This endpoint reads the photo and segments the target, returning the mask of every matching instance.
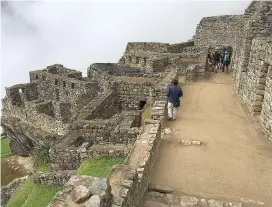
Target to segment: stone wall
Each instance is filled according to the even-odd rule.
[[[242,20],[242,15],[223,15],[225,16],[204,17],[197,26],[196,33],[194,41],[194,45],[198,48],[205,48],[211,46],[227,45],[231,45],[233,44],[233,40],[237,34],[237,30],[239,30],[240,23]]]
[[[114,82],[112,82],[112,84],[116,84],[117,91],[121,105],[122,110],[138,110],[140,101],[146,101],[149,99],[150,95],[150,90],[153,84],[151,79],[145,78],[133,79],[128,77],[124,77]]]
[[[67,183],[70,178],[74,175],[75,175],[76,171],[70,170],[66,170],[68,171],[61,171],[46,173],[42,172],[38,172],[33,175],[34,183],[38,184],[51,185],[58,185],[62,186]]]
[[[162,123],[167,116],[166,103],[165,101],[157,101],[153,106],[152,113],[153,111],[152,118],[155,120],[145,120],[145,126],[144,131],[136,141],[132,150],[125,165],[118,165],[114,166],[112,170],[108,176],[109,181],[112,188],[113,198],[113,205],[118,206],[127,207],[131,207],[142,206],[143,197],[148,188],[154,164],[155,163],[159,146],[161,137]]]
[[[108,90],[103,94],[99,94],[99,96],[86,105],[83,110],[81,110],[79,117],[79,119],[84,119],[88,120],[97,119],[106,119],[111,117],[115,114],[119,113],[121,110],[117,95],[115,91]]]
[[[1,206],[2,206],[6,205],[10,198],[16,191],[21,183],[27,179],[28,179],[29,176],[24,176],[26,177],[17,178],[12,181],[12,182],[5,186],[1,187]]]
[[[74,73],[69,74],[63,73],[52,73],[47,69],[39,70],[30,72],[30,79],[31,83],[36,83],[38,89],[39,95],[39,99],[52,100],[64,102],[74,102],[83,94],[93,94],[93,97],[95,97],[97,93],[98,87],[96,82],[86,81],[76,78],[75,77]],[[62,70],[59,69],[59,71],[65,70],[63,67]],[[79,72],[75,72],[76,74]],[[51,67],[53,66],[48,66]]]
[[[187,42],[179,43],[175,44],[171,44],[168,49],[168,52],[171,53],[181,53],[185,51],[194,50],[193,48],[194,46],[194,41],[189,41]]]
[[[247,70],[247,71],[243,73],[242,85],[240,82],[239,94],[249,110],[252,115],[260,115],[262,130],[267,138],[272,141],[271,137],[272,131],[271,132],[272,112],[272,98],[271,83],[272,61],[272,39],[264,38],[257,38],[252,40],[252,44]]]
[[[157,57],[151,60],[151,62],[152,73],[155,72],[161,72],[165,71],[166,67],[169,65],[169,61],[168,57]]]
[[[52,163],[52,169],[55,170],[75,170],[79,167],[83,160],[84,160],[89,157],[105,156],[116,157],[126,157],[128,154],[131,147],[130,145],[121,145],[119,144],[115,145],[111,145],[107,144],[109,145],[94,145],[90,147],[80,147],[76,149],[58,149],[58,148],[50,150],[50,156]]]
[[[149,42],[129,42],[126,47],[125,53],[126,52],[128,52],[132,50],[144,51],[157,52],[167,52],[168,50],[169,44],[167,43]]]
[[[236,47],[237,42],[236,40],[240,37],[239,35],[242,28],[242,15],[222,15],[224,16],[205,17],[201,20],[196,29],[196,33],[194,41],[194,46],[196,47],[199,54],[200,63],[205,64],[206,59],[208,52],[208,48],[211,47],[215,48],[217,46],[227,46]]]
[[[260,115],[262,130],[267,138],[271,141],[271,87],[269,73],[270,75],[271,59],[271,46],[272,24],[271,20],[272,16],[272,2],[268,1],[253,1],[246,10],[243,16],[243,24],[241,25],[241,29],[238,34],[239,38],[236,38],[236,47],[234,47],[234,54],[232,60],[231,67],[233,70],[233,77],[235,81],[235,90],[241,97],[241,98],[248,108],[252,115]]]
[[[65,123],[61,122],[61,121],[56,119],[56,111],[59,106],[59,103],[54,102],[40,101],[36,100],[32,101],[24,102],[24,106],[19,106],[11,104],[8,100],[2,102],[5,109],[4,111],[3,109],[3,118],[8,117],[12,114],[12,117],[17,118],[22,122],[23,122],[33,127],[52,133],[63,134],[67,133],[69,127],[70,126]]]

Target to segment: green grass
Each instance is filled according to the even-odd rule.
[[[10,155],[10,151],[9,144],[10,138],[1,138],[1,158],[8,157]]]
[[[23,183],[22,184],[13,196],[12,196],[7,205],[7,207],[46,207],[52,200],[54,196],[61,188],[60,186],[53,186],[41,185],[35,184],[32,178],[28,179]]]
[[[38,166],[36,170],[39,172],[50,172],[50,165],[48,162],[47,164],[43,164],[39,166]]]
[[[91,157],[82,162],[76,174],[79,175],[85,175],[99,177],[106,177],[111,170],[112,166],[116,164],[120,164],[124,162],[125,158],[126,157]]]
[[[182,83],[185,83],[185,76],[179,76],[179,80],[178,81],[180,86]]]
[[[145,120],[147,119],[151,119],[151,107],[145,107],[143,112],[142,115],[142,125],[143,125]]]

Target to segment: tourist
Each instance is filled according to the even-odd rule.
[[[184,96],[183,95],[183,92],[181,88],[178,86],[178,82],[177,80],[173,80],[171,86],[169,86],[166,90],[166,94],[168,98],[168,120],[176,120],[176,114],[180,106],[180,97]]]
[[[215,51],[213,56],[214,62],[214,66],[216,74],[217,72],[219,67],[220,61],[220,54],[218,46],[217,48],[216,46]]]
[[[224,58],[225,52],[225,48],[223,48],[220,53],[220,66],[222,70],[223,73],[224,71],[223,58]]]
[[[228,68],[230,61],[230,56],[228,52],[229,51],[225,51],[225,54],[223,59],[223,63],[225,70],[227,74],[229,73]]]

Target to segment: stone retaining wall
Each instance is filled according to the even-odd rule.
[[[27,179],[28,179],[29,176],[24,176],[26,177],[17,178],[12,181],[12,182],[5,186],[1,187],[1,206],[2,206],[6,205],[10,198],[15,192],[18,188],[21,183]]]
[[[38,172],[33,175],[34,183],[38,184],[51,185],[62,185],[66,184],[71,177],[72,176],[77,172],[73,170],[68,170],[66,171],[61,171],[46,173],[42,172]]]
[[[117,165],[113,168],[108,177],[110,183],[112,187],[113,199],[113,206],[131,207],[142,206],[143,198],[150,182],[151,177],[154,164],[155,164],[159,147],[161,136],[162,126],[164,121],[167,116],[166,105],[166,101],[158,101],[154,103],[152,110],[152,118],[155,120],[145,120],[145,127],[144,131],[140,136],[135,143],[130,155],[125,165]]]
[[[51,162],[52,160],[52,169],[55,170],[75,170],[79,167],[83,160],[89,157],[96,156],[101,156],[122,157],[126,157],[129,152],[131,148],[131,145],[94,145],[90,147],[89,147],[88,143],[83,143],[80,147],[72,149],[65,148],[57,149],[59,148],[54,148],[49,151]]]

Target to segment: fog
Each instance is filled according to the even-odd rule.
[[[86,70],[89,65],[96,62],[117,62],[124,52],[127,42],[140,41],[154,42],[177,43],[189,40],[195,33],[196,26],[203,16],[211,16],[229,14],[242,14],[249,4],[249,1],[171,1],[167,0],[163,1],[103,1],[58,1],[36,2],[1,2],[1,99],[5,94],[5,87],[16,84],[29,82],[29,71],[45,68],[46,66],[57,63],[62,64],[69,68],[80,70],[86,76]]]

